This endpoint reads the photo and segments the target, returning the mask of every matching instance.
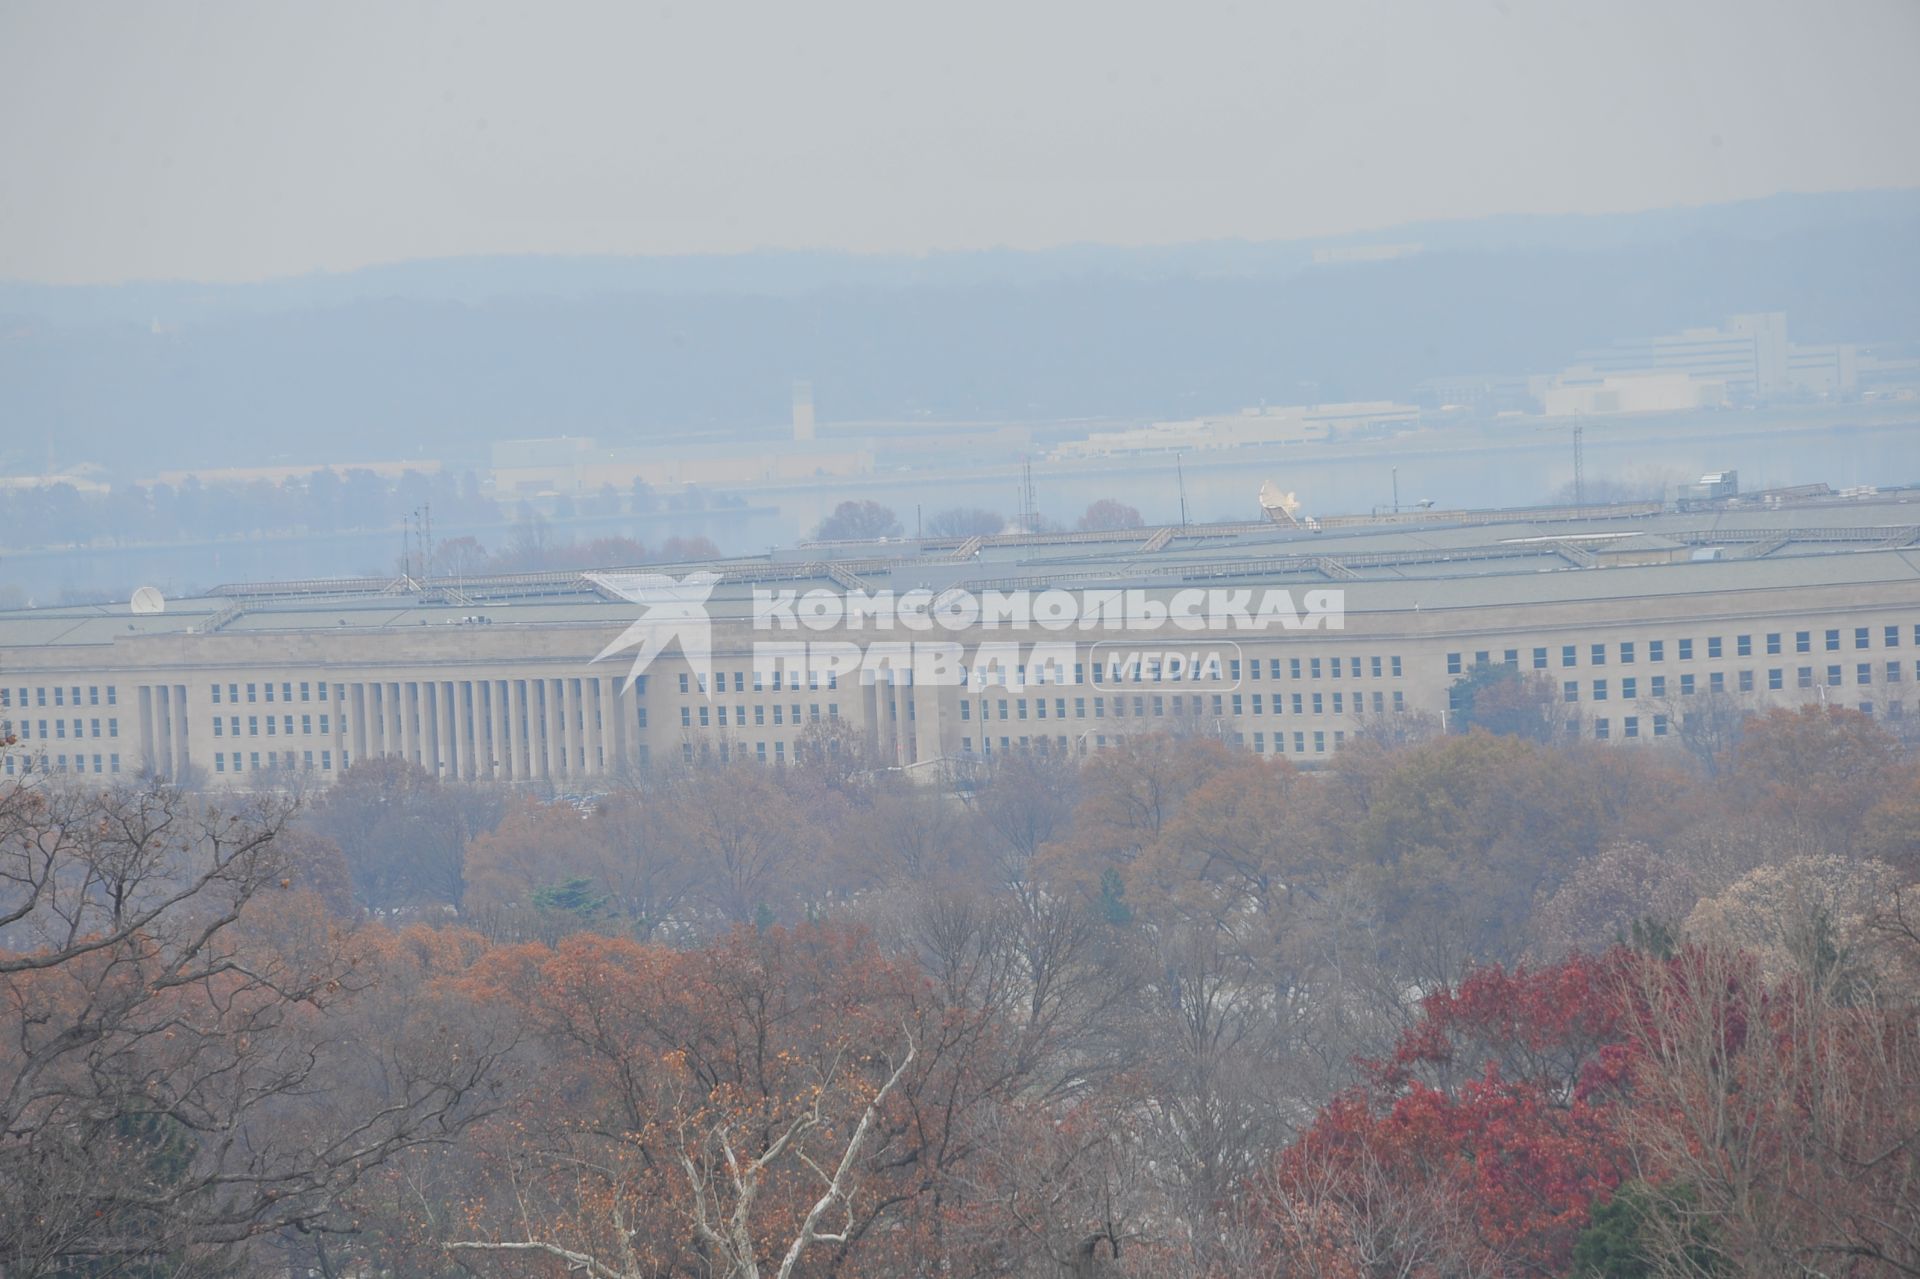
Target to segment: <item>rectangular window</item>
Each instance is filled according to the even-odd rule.
[[[1836,628],[1830,628],[1825,633],[1825,647],[1827,651],[1839,651],[1841,646],[1840,641],[1840,631]]]
[[[1563,701],[1569,703],[1577,703],[1579,699],[1579,682],[1570,680],[1563,683]]]
[[[1695,691],[1695,677],[1691,672],[1680,675],[1680,682],[1679,693],[1684,696],[1691,696]]]
[[[1866,649],[1870,647],[1870,629],[1864,626],[1855,628],[1854,636],[1854,648],[1859,649]]]
[[[1766,642],[1765,652],[1769,655],[1779,655],[1782,651],[1782,638],[1781,633],[1768,633],[1765,638]]]
[[[1657,663],[1664,661],[1664,640],[1656,639],[1648,641],[1648,651],[1649,661]]]
[[[217,705],[221,704],[221,686],[217,684],[210,685],[211,701],[212,704]]]
[[[1596,666],[1604,666],[1607,660],[1606,655],[1606,646],[1602,644],[1591,644],[1590,649],[1590,664]]]
[[[1561,663],[1562,667],[1573,667],[1577,665],[1576,646],[1570,644],[1562,646]]]
[[[1720,659],[1723,655],[1722,639],[1716,636],[1708,638],[1707,645],[1707,655],[1709,659]]]
[[[1548,650],[1544,647],[1535,647],[1532,651],[1532,663],[1533,669],[1546,669],[1548,665]],[[1374,673],[1378,675],[1377,662],[1376,658],[1376,669]]]
[[[1811,631],[1802,630],[1795,633],[1796,653],[1811,653]]]
[[[1608,701],[1608,681],[1600,678],[1592,682],[1592,701]]]
[[[1684,638],[1677,641],[1677,659],[1683,661],[1691,660],[1693,656],[1693,642],[1691,638]]]
[[[1637,679],[1630,677],[1622,678],[1620,691],[1622,699],[1631,701],[1637,698]]]
[[[1736,639],[1736,655],[1740,657],[1750,657],[1752,653],[1752,635],[1738,635]]]
[[[1780,668],[1770,668],[1767,673],[1768,689],[1776,691],[1782,690],[1784,686],[1783,679],[1784,671]]]
[[[1750,670],[1741,670],[1738,674],[1738,688],[1743,693],[1749,693],[1753,691],[1755,686],[1754,673]]]
[[[1600,740],[1607,740],[1610,736],[1610,727],[1609,720],[1605,717],[1594,720],[1595,739]]]
[[[1402,660],[1400,656],[1392,656],[1390,659],[1392,677],[1400,677],[1402,674]]]
[[[1620,643],[1620,663],[1625,664],[1633,664],[1635,660],[1635,644],[1629,641]]]
[[[1710,672],[1709,677],[1709,685],[1710,691],[1717,694],[1725,692],[1725,676],[1723,672]]]
[[[1857,665],[1856,674],[1856,683],[1860,685],[1867,685],[1872,683],[1871,664],[1862,662]]]
[[[1633,739],[1639,737],[1639,720],[1637,716],[1628,716],[1623,718],[1623,737]]]

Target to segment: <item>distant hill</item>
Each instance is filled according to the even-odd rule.
[[[409,455],[479,457],[492,439],[562,432],[628,439],[695,428],[777,428],[793,378],[811,378],[822,419],[1171,414],[1265,402],[1402,396],[1432,375],[1555,368],[1578,348],[1766,309],[1785,310],[1800,341],[1920,340],[1920,191],[1779,197],[1725,206],[1603,217],[1527,217],[1409,226],[1338,240],[945,254],[917,258],[788,253],[670,259],[484,258],[416,262],[250,285],[154,283],[66,288],[0,283],[0,462],[16,466],[97,460],[120,472],[178,465]],[[1424,251],[1386,261],[1315,264],[1316,249],[1417,242]]]

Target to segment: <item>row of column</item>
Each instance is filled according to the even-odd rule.
[[[185,685],[160,684],[137,686],[138,718],[142,756],[148,770],[159,776],[176,779],[182,777],[190,765],[187,728],[187,691]]]
[[[441,775],[463,779],[538,780],[591,776],[623,771],[633,758],[640,731],[635,701],[614,678],[574,678],[544,679],[353,682],[342,684],[345,733],[338,716],[333,727],[338,747],[355,758],[396,754]]]
[[[940,702],[935,688],[932,696],[918,697],[910,671],[889,670],[862,684],[862,704],[867,748],[903,767],[942,756]]]

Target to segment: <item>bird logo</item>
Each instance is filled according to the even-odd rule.
[[[721,575],[701,569],[678,579],[665,574],[643,573],[588,574],[586,578],[600,588],[642,607],[641,615],[592,659],[594,663],[631,648],[636,650],[623,688],[630,691],[654,658],[676,639],[704,694],[711,699],[711,621],[705,604]]]

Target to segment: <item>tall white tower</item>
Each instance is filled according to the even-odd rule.
[[[815,440],[815,418],[811,384],[807,381],[797,381],[793,385],[791,414],[794,441],[800,443],[809,443]]]

